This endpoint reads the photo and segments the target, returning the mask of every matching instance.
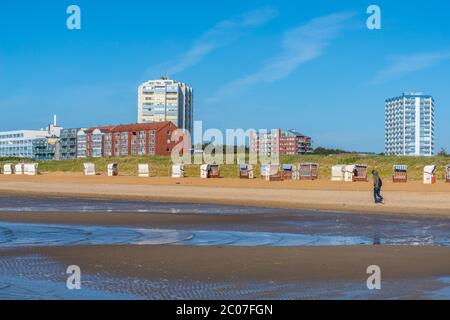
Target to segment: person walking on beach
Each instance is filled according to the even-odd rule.
[[[374,199],[376,204],[381,203],[383,203],[384,199],[381,195],[382,181],[377,171],[378,170],[372,170],[373,179],[374,193]]]

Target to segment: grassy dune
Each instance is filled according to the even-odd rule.
[[[378,170],[383,178],[390,179],[392,174],[392,166],[398,164],[407,165],[410,180],[422,180],[423,168],[425,165],[434,164],[438,166],[438,178],[444,177],[445,167],[450,164],[450,157],[406,157],[384,156],[363,156],[347,154],[344,155],[331,155],[327,156],[319,155],[293,156],[285,156],[281,157],[281,163],[297,164],[303,162],[311,162],[320,164],[319,175],[319,179],[329,179],[331,175],[331,166],[337,164],[365,164],[369,166],[369,170],[374,168]],[[83,172],[83,163],[87,161],[95,163],[97,172],[105,173],[108,163],[115,162],[119,164],[119,171],[121,175],[137,175],[137,165],[140,163],[149,163],[151,176],[169,176],[171,172],[171,159],[168,157],[125,157],[109,159],[108,158],[92,159],[85,159],[54,161],[44,161],[39,163],[39,170],[42,172]],[[221,174],[223,177],[238,178],[238,165],[221,165]],[[186,165],[186,176],[199,176],[199,165]],[[1,168],[6,163],[17,163],[21,159],[0,159]],[[256,169],[256,175],[259,175],[259,166]]]

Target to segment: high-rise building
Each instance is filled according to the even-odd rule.
[[[397,97],[386,100],[385,113],[385,155],[391,155],[433,156],[434,152],[434,100],[432,96],[419,93],[403,93],[402,96]]]
[[[139,86],[138,93],[138,123],[145,123],[169,121],[173,122],[178,128],[188,130],[192,136],[193,122],[193,89],[185,84],[163,77],[159,80],[151,80],[146,82]]]
[[[250,148],[252,152],[258,153],[266,156],[270,156],[275,154],[284,155],[298,155],[312,153],[312,138],[293,130],[285,130],[277,129],[261,133],[252,132],[250,136]]]

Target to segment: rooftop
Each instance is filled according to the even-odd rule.
[[[158,131],[168,126],[172,126],[176,128],[175,124],[169,121],[165,121],[163,122],[144,123],[134,124],[124,124],[109,126],[102,126],[94,127],[84,130],[87,132],[91,132],[97,129],[103,132],[120,132],[137,131],[154,130]]]

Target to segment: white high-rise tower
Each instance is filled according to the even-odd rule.
[[[434,100],[432,96],[419,93],[405,93],[401,96],[386,100],[385,115],[385,155],[399,155],[432,156],[434,153]]]
[[[148,81],[139,86],[138,93],[138,123],[143,123],[169,121],[173,122],[178,128],[188,130],[192,136],[193,122],[193,89],[185,84],[163,77],[161,79]]]

